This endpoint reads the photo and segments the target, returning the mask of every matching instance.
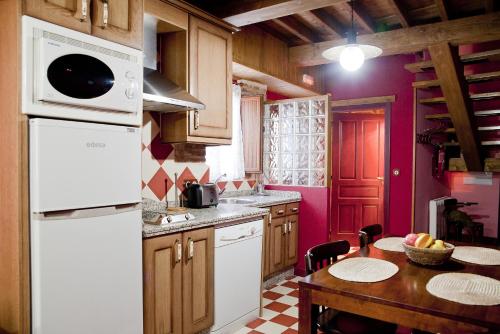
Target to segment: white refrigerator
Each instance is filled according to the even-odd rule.
[[[32,323],[32,334],[107,334],[111,333],[130,334],[142,333],[142,242],[141,195],[141,148],[140,129],[131,127],[35,118],[30,120],[30,161],[30,203]]]

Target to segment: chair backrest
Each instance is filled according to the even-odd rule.
[[[305,256],[306,267],[306,271],[307,275],[308,275],[336,261],[339,255],[343,255],[348,253],[350,249],[350,245],[348,241],[344,240],[340,240],[321,244],[313,247],[308,250]]]
[[[379,224],[372,224],[374,225],[369,225],[364,227],[360,229],[359,234],[358,233],[359,237],[360,248],[362,248],[366,246],[374,241],[374,237],[382,234],[382,226]]]

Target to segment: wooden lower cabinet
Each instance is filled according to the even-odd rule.
[[[143,241],[143,268],[144,290],[144,334],[167,334],[196,333],[213,325],[213,288],[214,228],[202,229],[150,238]]]
[[[283,205],[279,205],[268,208],[272,212],[265,222],[264,234],[263,271],[263,276],[267,277],[286,268],[296,264],[298,260],[298,222],[299,202]]]

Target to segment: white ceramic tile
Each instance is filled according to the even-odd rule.
[[[142,153],[142,181],[146,183],[147,184],[157,172],[160,168],[160,165],[157,160],[156,160],[152,158],[151,153],[148,149],[145,149]]]
[[[290,327],[290,328],[298,331],[298,322],[296,323]]]
[[[296,305],[298,301],[299,300],[295,297],[290,296],[286,295],[282,297],[281,297],[275,301],[285,304],[290,305]]]
[[[142,190],[142,197],[158,201],[158,198],[156,196],[147,185]]]
[[[269,320],[279,315],[279,313],[268,309],[267,308],[263,308],[262,316],[260,318],[265,320]]]
[[[245,328],[242,328],[239,330],[234,333],[236,334],[246,334],[252,331],[253,330],[247,327],[243,327]]]
[[[295,289],[293,289],[283,286],[278,285],[278,286],[273,288],[271,291],[285,295],[286,295],[294,290]],[[282,283],[284,283],[283,281]]]
[[[273,302],[275,300],[265,299],[267,298],[262,298],[262,306],[265,306]]]
[[[284,332],[287,328],[287,327],[269,321],[264,323],[256,328],[254,329],[257,331],[266,334],[279,334]]]
[[[155,120],[151,117],[150,113],[146,112],[144,112],[143,117],[142,138],[142,142],[147,147],[160,131],[159,127]]]
[[[298,313],[298,307],[294,306],[291,307],[283,312],[283,314],[288,315],[293,317],[298,318],[299,314]],[[295,299],[295,303],[293,305],[297,304],[298,300],[297,298],[293,298]]]
[[[296,282],[297,282],[303,278],[299,276],[297,276],[293,278],[289,281]]]

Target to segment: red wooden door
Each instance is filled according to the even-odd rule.
[[[331,234],[332,240],[344,239],[349,241],[352,246],[359,246],[358,232],[361,227],[378,223],[383,226],[384,212],[383,198],[384,188],[383,184],[384,166],[384,115],[346,114],[348,113],[334,114],[332,149],[332,166],[333,170],[332,187],[332,199]]]

